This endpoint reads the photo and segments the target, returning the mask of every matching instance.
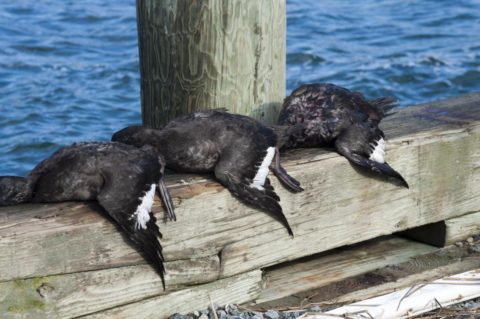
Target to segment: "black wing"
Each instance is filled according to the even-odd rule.
[[[151,205],[155,192],[156,184],[142,180],[125,180],[106,175],[105,182],[97,198],[99,203],[106,211],[118,224],[126,234],[130,240],[138,246],[148,257],[154,264],[155,269],[160,275],[164,289],[165,289],[165,269],[163,264],[164,260],[162,252],[162,247],[159,240],[162,236],[156,223],[156,219],[151,212]],[[125,176],[129,174],[121,174],[121,176]]]
[[[381,175],[392,177],[400,181],[403,186],[409,188],[408,184],[402,176],[385,162],[383,157],[384,153],[384,135],[382,131],[376,127],[365,123],[366,124],[353,125],[342,133],[335,141],[335,147],[337,151],[351,162],[362,167]]]
[[[242,155],[242,158],[232,158],[228,156],[222,158],[217,164],[215,168],[215,175],[222,185],[228,188],[232,194],[248,204],[266,211],[271,214],[274,218],[278,220],[286,227],[289,234],[293,237],[293,232],[287,220],[279,203],[280,199],[272,187],[268,178],[260,182],[253,182],[259,167],[267,152],[259,150],[257,154],[250,154],[252,160],[246,160],[242,153],[236,155]],[[268,172],[270,162],[266,168]]]

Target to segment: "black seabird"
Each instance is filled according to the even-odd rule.
[[[160,149],[165,157],[167,167],[179,172],[202,173],[213,173],[219,182],[228,189],[232,194],[250,205],[260,208],[270,213],[286,227],[289,234],[293,235],[291,228],[279,204],[279,199],[267,177],[270,168],[281,182],[295,192],[302,191],[299,182],[288,175],[281,165],[275,132],[254,119],[241,115],[229,113],[222,109],[217,109],[193,113],[177,118],[170,122],[161,130],[147,128],[139,126],[131,126],[116,132],[111,140],[141,147],[148,144]]]
[[[379,174],[393,177],[400,181],[402,185],[408,188],[408,184],[401,175],[388,165],[384,159],[385,138],[383,132],[378,128],[379,123],[389,110],[395,107],[395,98],[383,98],[367,101],[360,92],[352,92],[344,88],[331,84],[325,84],[311,84],[303,85],[296,89],[285,99],[278,123],[290,127],[296,126],[296,129],[285,135],[283,149],[325,146],[334,146],[337,152],[347,158],[350,162]]]
[[[156,187],[158,187],[161,196],[167,209],[167,215],[171,220],[175,218],[172,202],[168,191],[163,180],[163,174],[165,163],[163,158],[154,147],[147,146],[139,148],[119,143],[103,143],[93,142],[76,144],[61,149],[35,167],[27,177],[7,176],[0,177],[0,206],[29,202],[34,203],[40,203],[71,201],[89,201],[96,200],[128,236],[130,240],[140,247],[154,263],[155,268],[160,275],[165,289],[162,248],[159,241],[161,235],[154,216],[151,212]]]

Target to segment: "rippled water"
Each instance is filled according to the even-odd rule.
[[[383,95],[395,95],[403,106],[429,101],[474,91],[480,91],[480,0],[464,0],[378,1],[302,0],[290,2],[288,6],[287,63],[287,86],[290,90],[303,82],[327,81],[360,91],[371,97]]]
[[[0,174],[25,174],[37,163],[62,145],[85,140],[108,140],[112,132],[129,124],[140,123],[138,59],[134,0],[105,1],[101,0],[19,0],[0,2]],[[480,4],[479,0],[451,1],[409,1],[299,0],[288,1],[287,78],[288,92],[303,82],[328,81],[364,92],[369,98],[386,94],[398,96],[402,106],[480,90]]]

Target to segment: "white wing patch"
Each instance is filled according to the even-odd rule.
[[[267,153],[260,166],[259,167],[257,172],[252,182],[249,186],[252,188],[255,188],[259,190],[264,190],[264,184],[266,179],[269,172],[269,167],[272,161],[275,154],[275,147],[270,147],[267,149]]]
[[[372,160],[382,164],[386,161],[384,160],[385,150],[385,142],[383,138],[380,138],[380,140],[378,140],[377,145],[372,144],[372,145],[374,148],[374,149],[370,156],[370,160]]]
[[[153,205],[156,186],[156,184],[152,184],[149,191],[142,197],[140,198],[141,202],[134,213],[131,215],[130,219],[136,219],[135,225],[135,229],[147,229],[147,224],[150,219],[150,215],[149,214]]]

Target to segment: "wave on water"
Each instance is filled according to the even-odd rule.
[[[137,39],[134,0],[105,1],[101,0],[0,1],[0,150],[1,156],[0,175],[23,175],[61,146],[80,141],[109,140],[112,133],[124,126],[141,123]],[[330,82],[363,92],[370,98],[388,95],[397,96],[402,106],[406,106],[480,90],[480,3],[475,0],[458,0],[385,1],[287,0],[287,93],[304,82]]]

